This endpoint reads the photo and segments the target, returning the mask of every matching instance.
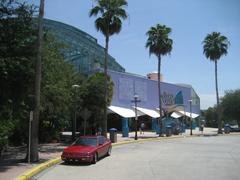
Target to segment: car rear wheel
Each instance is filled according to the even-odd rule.
[[[97,160],[98,162],[98,157],[97,153],[95,153],[93,158],[93,162],[91,163],[96,164]]]
[[[112,155],[111,154],[112,147],[111,146],[108,148],[107,155],[108,156]]]

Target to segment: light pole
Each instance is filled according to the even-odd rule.
[[[77,114],[76,116],[77,112],[76,113],[77,109],[77,104],[75,103],[77,103],[76,99],[75,99],[74,108],[74,117],[72,123],[72,141],[74,141],[76,136],[76,118]],[[72,85],[72,89],[73,87],[75,89],[74,98],[75,98],[76,98],[76,94],[77,88],[81,87],[80,86],[75,84],[76,85]]]
[[[134,102],[135,114],[135,140],[139,139],[138,138],[137,135],[138,123],[137,108],[137,102],[140,102],[139,97],[137,94],[134,94],[134,99],[131,101]]]
[[[189,100],[190,106],[190,135],[192,135],[192,100],[193,99]]]

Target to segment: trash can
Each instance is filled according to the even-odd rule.
[[[172,126],[171,125],[167,125],[166,128],[166,136],[171,136],[172,134]]]
[[[117,141],[117,129],[116,128],[112,128],[108,131],[110,132],[110,139],[112,143],[116,143]]]
[[[230,132],[230,125],[229,124],[225,124],[224,127],[224,132],[225,134],[229,134]]]

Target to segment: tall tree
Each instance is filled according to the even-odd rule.
[[[36,64],[35,81],[35,103],[33,119],[32,126],[31,137],[32,135],[31,142],[31,151],[30,158],[31,162],[35,162],[39,160],[38,148],[38,144],[39,124],[39,120],[40,100],[40,95],[41,83],[41,79],[42,59],[42,55],[43,35],[43,26],[44,6],[44,0],[40,0],[40,4],[38,22],[38,35],[37,60]]]
[[[212,33],[207,35],[203,42],[203,52],[205,55],[207,59],[209,59],[215,63],[215,80],[216,92],[217,108],[217,112],[218,130],[218,134],[221,134],[222,132],[222,123],[220,118],[219,99],[218,84],[217,73],[217,63],[221,56],[227,54],[228,46],[229,48],[230,43],[227,38],[228,37],[222,36],[220,32],[212,32]]]
[[[97,0],[97,5],[90,10],[89,16],[97,16],[99,13],[100,15],[95,21],[95,26],[97,30],[98,31],[102,32],[105,37],[105,49],[104,70],[105,78],[104,83],[104,93],[105,101],[104,106],[105,104],[104,113],[104,117],[102,125],[103,131],[103,135],[107,137],[107,92],[107,80],[108,58],[109,38],[114,34],[118,34],[121,30],[122,24],[122,20],[126,19],[127,17],[126,10],[125,12],[124,7],[128,5],[127,4],[126,0]]]
[[[66,48],[65,44],[61,43],[49,32],[45,32],[44,37],[42,65],[42,70],[41,93],[41,103],[39,123],[40,130],[39,133],[39,142],[47,142],[58,139],[58,135],[61,130],[70,127],[71,123],[70,122],[73,109],[73,98],[77,98],[74,96],[70,96],[73,94],[72,89],[73,91],[72,85],[77,84],[81,85],[82,81],[82,78],[79,73],[75,70],[73,65],[66,62],[62,53],[60,51]]]
[[[162,112],[161,90],[160,76],[161,70],[161,57],[168,54],[172,51],[172,46],[173,42],[172,39],[169,38],[169,34],[171,33],[171,28],[167,27],[164,25],[157,24],[155,27],[151,27],[149,31],[146,34],[148,37],[145,47],[148,48],[149,48],[149,53],[150,55],[153,54],[157,56],[158,60],[158,86],[159,106],[159,115],[160,113],[159,122],[160,128],[161,130],[159,135],[161,136],[163,127],[162,126],[162,122],[161,120],[163,115]]]
[[[29,115],[28,111],[29,111],[28,95],[32,93],[33,75],[34,75],[33,68],[33,57],[35,56],[35,52],[34,48],[36,39],[36,31],[34,30],[32,21],[35,10],[34,6],[20,0],[1,0],[0,5],[0,85],[0,118],[1,134],[8,138],[10,145],[19,145],[22,143],[26,143],[25,139],[27,130],[27,120]]]
[[[92,118],[90,119],[95,120],[91,122],[91,124],[92,128],[96,130],[101,125],[99,120],[103,119],[102,118],[102,113],[105,107],[104,104],[105,99],[104,94],[104,84],[105,74],[103,73],[96,73],[88,78],[83,84],[81,88],[81,92],[82,106],[86,108],[92,112]],[[114,85],[112,81],[110,76],[108,76],[107,85],[108,90],[107,105],[109,106],[111,103],[112,98],[113,94],[113,87]]]
[[[232,120],[236,120],[238,124],[239,128],[240,126],[240,89],[235,89],[237,90],[232,90],[226,91],[224,96],[225,97],[221,98],[221,106],[223,114],[225,120],[231,121]]]

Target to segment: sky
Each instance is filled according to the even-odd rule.
[[[218,84],[220,97],[224,95],[225,91],[240,89],[240,0],[128,0],[128,5],[125,9],[129,17],[123,22],[121,33],[110,37],[109,54],[112,56],[130,73],[139,74],[144,76],[150,72],[157,71],[157,58],[153,55],[149,57],[149,51],[145,47],[147,38],[146,33],[151,27],[157,24],[166,25],[172,29],[170,37],[173,41],[173,47],[171,55],[162,57],[162,64],[161,71],[164,77],[164,82],[190,84],[200,97],[201,105],[201,109],[205,109],[216,104],[216,98],[214,68],[214,63],[205,57],[203,53],[203,41],[206,36],[214,31],[218,32],[227,37],[231,44],[228,50],[227,56],[223,56],[218,62]],[[94,25],[95,17],[89,17],[89,10],[96,4],[94,0],[45,0],[45,18],[62,22],[78,28],[84,31],[97,39],[100,45],[105,46],[105,39],[103,35],[97,31]],[[29,0],[38,6],[39,0]]]

